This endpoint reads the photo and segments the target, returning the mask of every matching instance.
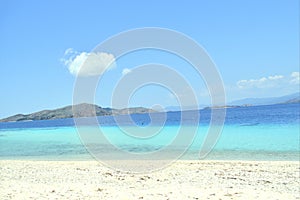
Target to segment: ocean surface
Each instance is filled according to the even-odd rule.
[[[223,130],[216,144],[210,153],[205,159],[212,160],[299,160],[300,136],[299,116],[300,114],[300,104],[284,104],[280,105],[258,106],[250,107],[228,108],[226,112],[226,118]],[[211,110],[207,109],[203,110],[186,112],[183,120],[181,112],[155,113],[150,116],[147,114],[135,114],[130,116],[133,121],[128,120],[128,116],[118,116],[117,120],[110,116],[102,116],[97,118],[100,124],[101,130],[104,135],[111,145],[100,140],[92,144],[96,146],[93,150],[99,154],[114,154],[112,147],[113,146],[122,151],[141,154],[160,150],[167,146],[170,153],[175,152],[185,152],[179,159],[199,159],[199,152],[207,133],[210,124],[211,116]],[[89,118],[83,118],[82,121],[86,125],[79,135],[73,119],[63,119],[55,120],[0,123],[0,159],[57,160],[87,160],[94,159],[84,146],[89,143],[86,141],[82,142],[82,134],[89,134],[100,127],[90,122]],[[197,130],[195,136],[191,142],[190,146],[178,143],[170,145],[172,141],[175,137],[181,127],[188,138],[193,130]],[[159,127],[160,122],[165,119],[163,127]],[[200,113],[200,120],[194,117]],[[130,133],[124,133],[123,127]],[[134,132],[134,136],[130,135],[131,131]]]

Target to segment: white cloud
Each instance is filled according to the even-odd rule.
[[[108,53],[102,52],[92,52],[90,53],[86,52],[82,52],[80,53],[76,51],[71,48],[70,48],[65,51],[65,53],[64,58],[60,60],[68,67],[70,73],[75,76],[92,76],[104,74],[105,70],[110,69],[115,67],[115,59],[113,55]]]
[[[281,88],[290,86],[300,84],[300,76],[299,72],[292,72],[289,76],[277,75],[272,76],[264,77],[258,79],[240,80],[236,83],[239,89],[261,88],[277,88],[281,87]]]
[[[64,54],[65,55],[77,53],[76,50],[75,52],[73,48],[70,48],[66,49],[66,50]]]
[[[282,79],[285,77],[281,75],[276,75],[274,76],[269,76],[268,79],[271,80],[277,80]]]
[[[293,84],[300,84],[300,76],[299,72],[292,72],[290,76],[291,78],[290,83]]]
[[[123,76],[131,72],[131,69],[126,68],[122,70],[122,74]]]
[[[258,79],[240,80],[237,83],[238,88],[242,89],[249,88],[264,88],[273,87],[279,84],[284,78],[284,76],[282,75],[273,75],[275,76],[263,77]]]

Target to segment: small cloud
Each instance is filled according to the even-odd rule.
[[[291,78],[290,83],[293,84],[300,84],[300,76],[299,72],[292,72],[290,76]]]
[[[269,76],[268,79],[271,80],[279,80],[284,78],[284,76],[280,75],[277,75],[273,76]]]
[[[295,85],[300,84],[300,76],[299,72],[292,72],[289,76],[277,75],[272,76],[264,77],[258,79],[240,80],[236,83],[239,89],[261,88],[272,88],[277,87],[275,88],[283,87],[287,87],[291,85]]]
[[[76,51],[71,48],[70,48],[65,51],[64,57],[60,60],[67,66],[70,73],[75,76],[94,76],[103,74],[107,69],[111,69],[115,67],[115,59],[113,55],[108,53],[102,52],[90,52],[92,53],[85,52],[81,52],[81,53]]]
[[[240,80],[237,83],[238,88],[242,89],[247,88],[267,88],[276,86],[284,77],[283,75],[273,75],[275,76],[263,77],[258,79]]]
[[[69,48],[65,51],[64,55],[67,55],[77,53],[73,48]]]
[[[122,70],[122,74],[123,76],[131,72],[131,69],[126,68]]]

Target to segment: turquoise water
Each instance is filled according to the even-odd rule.
[[[299,104],[284,107],[282,106],[240,108],[228,110],[225,124],[221,135],[214,148],[205,159],[230,160],[299,160],[299,137],[300,133],[299,124]],[[93,159],[84,146],[80,136],[77,131],[76,127],[71,123],[72,119],[65,120],[32,122],[22,122],[4,123],[0,124],[0,159],[63,160],[86,160]],[[177,123],[178,113],[170,113],[170,119],[160,131],[150,137],[157,129],[156,125],[150,126],[131,126],[125,123],[125,128],[129,129],[129,133],[134,132],[136,137],[127,135],[117,126],[110,121],[111,117],[100,119],[107,123],[100,127],[107,140],[117,148],[123,151],[135,153],[141,153],[157,151],[167,146],[170,153],[183,151],[187,144],[182,140],[170,145],[174,139],[178,134],[180,127],[184,129],[182,133],[187,138],[193,136],[193,131],[196,127],[196,135],[190,146],[181,159],[198,159],[199,153],[202,144],[206,136],[209,125],[209,114],[207,110],[200,114],[204,119],[200,120],[197,127],[184,122],[182,127]],[[85,144],[91,144],[96,146],[95,150],[100,154],[113,154],[115,150],[101,140],[96,141],[93,137],[90,141],[85,140]],[[93,126],[87,126],[84,130],[86,135],[92,134],[95,129]],[[137,124],[142,121],[144,122],[147,116],[141,115],[136,115],[135,117]]]
[[[207,159],[220,159],[224,160],[229,159],[266,160],[299,160],[299,125],[279,126],[242,126],[226,125],[213,151],[208,155]],[[37,128],[6,130],[0,132],[0,139],[1,143],[0,150],[0,159],[39,159],[62,160],[77,159],[81,160],[92,159],[81,142],[79,135],[74,127],[62,127],[54,129],[52,128],[35,129]],[[176,135],[178,127],[171,126],[165,127],[159,135],[148,139],[138,140],[126,135],[117,127],[106,127],[102,128],[110,142],[121,149],[131,152],[152,151],[160,149],[169,144]],[[199,150],[209,127],[205,127],[200,127],[194,140],[189,149],[181,159],[198,159]],[[172,147],[175,150],[182,150],[180,144]]]

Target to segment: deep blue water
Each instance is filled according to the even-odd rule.
[[[300,104],[283,104],[277,105],[233,108],[227,109],[225,124],[221,135],[217,143],[212,152],[208,155],[207,159],[225,159],[268,160],[299,160],[299,140],[300,130],[299,124]],[[175,138],[180,127],[185,127],[184,132],[187,136],[192,132],[191,128],[197,126],[197,131],[196,136],[188,150],[182,158],[185,159],[198,159],[198,154],[207,132],[209,126],[211,115],[211,110],[200,110],[200,121],[195,117],[198,111],[186,111],[182,120],[180,112],[156,113],[151,115],[153,123],[149,126],[151,119],[148,114],[135,114],[130,116],[138,127],[133,126],[132,122],[128,120],[128,116],[118,116],[116,121],[121,122],[117,125],[115,118],[111,116],[98,117],[101,129],[110,143],[125,151],[139,153],[156,151],[165,147]],[[92,159],[82,143],[75,127],[73,119],[60,119],[58,120],[19,122],[0,123],[0,159],[52,159],[56,160],[65,159]],[[166,116],[166,120],[163,129],[154,136],[147,138],[135,138],[127,135],[117,126],[120,125],[126,127],[135,132],[137,136],[142,136],[155,129]],[[113,154],[114,150],[101,141],[98,141],[96,150],[101,154]],[[88,125],[89,129],[84,129],[88,133],[92,132],[94,127],[88,118],[83,118],[79,120],[83,125]],[[186,145],[177,143],[169,149],[170,153],[181,151]]]
[[[299,124],[299,116],[300,104],[281,104],[277,105],[257,106],[250,107],[228,108],[226,111],[226,125],[236,125],[247,126],[263,124],[281,125],[292,124]],[[0,123],[0,130],[7,129],[14,129],[35,128],[66,127],[70,127],[74,126],[74,119],[57,119],[55,120],[46,120],[19,122]],[[199,125],[205,125],[209,124],[211,116],[211,110],[207,109],[197,111],[187,111],[191,117],[186,119],[184,119],[183,123],[186,124],[194,123],[193,117],[195,114],[195,112],[199,112],[200,116]],[[181,117],[181,112],[178,111],[174,112],[167,112],[167,120],[165,124],[171,126],[175,125],[180,125]],[[150,118],[148,114],[133,114],[131,116],[134,121],[137,125],[146,125],[150,122]],[[98,119],[99,123],[104,126],[116,126],[116,122],[113,116],[99,116]],[[118,120],[122,121],[122,125],[130,124],[132,123],[127,120],[128,116],[117,116]],[[162,117],[165,113],[153,113],[152,115],[156,118]],[[90,123],[89,119],[82,119],[83,122]]]

